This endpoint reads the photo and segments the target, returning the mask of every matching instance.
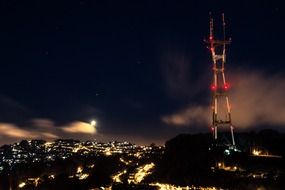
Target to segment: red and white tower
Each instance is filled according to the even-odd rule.
[[[235,148],[235,142],[231,114],[231,109],[228,94],[230,87],[229,83],[227,83],[225,76],[226,51],[226,46],[231,43],[231,39],[226,39],[225,26],[226,26],[224,17],[224,13],[222,16],[223,28],[222,26],[223,39],[221,40],[215,39],[214,34],[214,21],[212,17],[210,17],[210,31],[208,40],[206,40],[211,53],[212,61],[213,79],[211,84],[212,96],[212,124],[213,138],[217,143],[218,137],[218,130],[223,130],[229,127],[231,135],[231,141],[227,143],[230,147]]]

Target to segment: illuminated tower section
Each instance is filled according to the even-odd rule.
[[[213,79],[211,84],[212,98],[212,125],[213,137],[217,143],[218,137],[218,130],[229,128],[231,135],[231,141],[230,143],[231,147],[235,147],[234,135],[231,116],[231,109],[228,95],[228,91],[230,87],[226,80],[225,76],[225,72],[226,52],[226,46],[231,43],[231,39],[226,39],[224,14],[222,14],[223,28],[222,26],[223,39],[219,40],[215,39],[214,34],[214,21],[212,17],[210,17],[210,32],[209,37],[206,41],[209,45],[210,50],[212,59]]]

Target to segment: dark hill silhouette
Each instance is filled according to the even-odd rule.
[[[199,185],[211,185],[223,187],[238,187],[247,189],[243,185],[257,182],[241,178],[242,175],[238,172],[229,172],[222,170],[218,170],[214,172],[211,169],[215,164],[217,158],[215,153],[209,150],[212,144],[212,135],[208,133],[204,134],[185,134],[179,135],[165,143],[165,152],[160,160],[157,164],[156,176],[161,182],[165,182],[182,185],[192,184]],[[264,183],[271,185],[284,187],[283,183],[285,168],[283,167],[285,151],[285,134],[269,129],[258,132],[238,133],[235,134],[237,146],[242,152],[237,152],[227,156],[222,154],[218,159],[222,158],[225,163],[234,163],[241,167],[246,168],[248,173],[255,171],[265,171],[268,173],[281,173],[279,179],[275,181],[269,177]],[[266,150],[271,154],[277,154],[283,156],[283,159],[273,159],[260,157],[253,157],[249,155],[253,147],[261,147]]]
[[[209,173],[210,166],[211,160],[209,160],[209,153],[208,149],[212,141],[211,134],[202,134],[188,135],[184,134],[176,137],[166,142],[165,147],[165,151],[164,155],[161,160],[158,164],[158,176],[160,176],[161,180],[179,184],[183,183],[184,184],[199,183],[200,179],[199,175],[204,175]]]

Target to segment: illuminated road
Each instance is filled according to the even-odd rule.
[[[223,189],[219,189],[215,187],[204,187],[188,186],[184,187],[176,186],[170,184],[156,183],[152,183],[148,185],[153,186],[155,186],[159,188],[159,190],[221,190]]]
[[[155,163],[149,163],[151,164],[146,164],[142,166],[137,168],[136,171],[136,173],[134,173],[129,176],[128,183],[132,183],[137,184],[143,181],[144,178],[149,175],[152,174],[152,171],[155,165],[153,164]]]
[[[127,172],[126,168],[125,170],[121,171],[114,175],[112,177],[113,182],[120,183],[122,183],[121,176],[127,173]]]

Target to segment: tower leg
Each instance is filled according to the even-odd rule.
[[[235,146],[235,141],[234,137],[233,126],[231,126],[231,130],[232,144],[234,148]]]
[[[215,126],[214,129],[214,139],[217,140],[217,126]]]

